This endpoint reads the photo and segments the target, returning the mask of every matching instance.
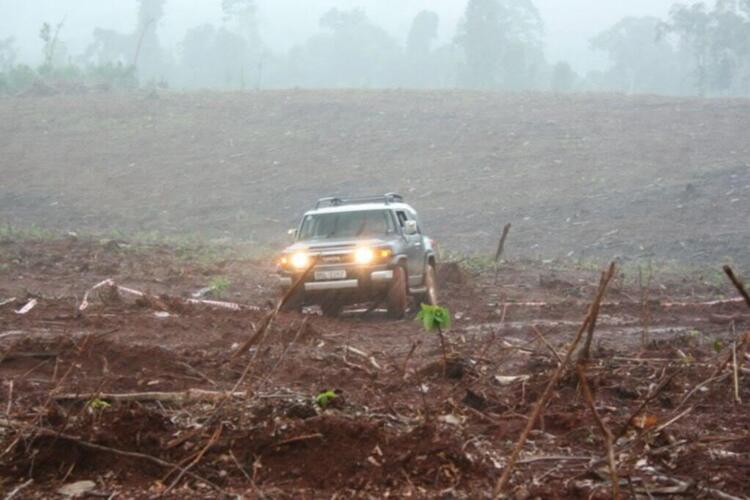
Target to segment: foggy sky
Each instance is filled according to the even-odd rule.
[[[301,43],[318,30],[318,18],[331,7],[364,9],[370,18],[393,35],[403,40],[414,16],[422,9],[435,10],[440,16],[440,41],[450,41],[466,4],[466,0],[258,0],[261,30],[264,40],[273,50],[284,51],[296,44]],[[0,0],[0,39],[14,36],[22,61],[37,64],[41,59],[41,43],[38,36],[40,25],[46,21],[53,25],[65,19],[61,37],[73,54],[81,53],[89,43],[94,26],[126,32],[132,31],[135,21],[136,1],[121,0]],[[534,0],[544,19],[546,34],[546,51],[549,62],[566,60],[580,73],[607,67],[607,57],[589,50],[589,38],[627,16],[651,15],[664,18],[675,0]],[[165,19],[159,29],[163,45],[175,50],[188,28],[205,23],[219,24],[221,20],[220,0],[167,0]]]

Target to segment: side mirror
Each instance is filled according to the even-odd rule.
[[[413,235],[418,233],[418,231],[417,222],[413,220],[407,220],[404,224],[404,233],[407,235]]]
[[[291,238],[296,239],[297,233],[297,229],[293,228],[287,231],[287,233]]]

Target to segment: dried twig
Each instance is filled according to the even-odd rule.
[[[86,441],[78,437],[53,430],[45,427],[35,426],[29,426],[35,431],[37,436],[44,436],[71,442],[81,447],[109,453],[120,456],[148,461],[165,468],[175,468],[182,471],[184,468],[178,465],[148,454],[123,450]],[[224,495],[229,495],[221,487],[209,480],[194,473],[186,470],[185,474],[212,487],[217,491]]]
[[[641,412],[653,399],[657,397],[676,375],[682,372],[682,369],[678,369],[663,379],[657,385],[646,397],[643,401],[627,420],[625,424],[615,437],[615,441],[624,435]]]
[[[532,330],[542,342],[554,356],[557,360],[559,364],[562,364],[562,359],[554,348],[546,339],[539,329],[535,325],[531,325]]]
[[[76,401],[89,401],[95,399],[123,402],[132,401],[162,401],[178,403],[199,402],[207,402],[216,401],[223,398],[230,397],[240,398],[245,397],[248,393],[232,391],[228,393],[221,391],[209,391],[198,389],[189,389],[185,391],[175,392],[150,392],[117,394],[105,393],[65,394],[54,395],[53,399],[59,401],[69,400]]]
[[[276,443],[271,446],[273,448],[288,444],[315,439],[321,439],[325,436],[319,433],[312,433],[314,434],[304,435],[298,436],[280,441]]]
[[[734,273],[732,269],[729,265],[723,266],[723,270],[743,298],[746,304],[750,307],[750,295],[746,290],[742,282]]]
[[[233,354],[232,359],[236,358],[245,353],[249,348],[262,340],[265,334],[280,311],[304,283],[307,278],[315,266],[313,262],[298,278],[295,282],[286,292],[278,302],[276,306],[265,318],[252,337],[249,339]]]
[[[615,273],[615,265],[613,261],[601,282],[594,301],[589,308],[588,313],[577,333],[562,362],[556,369],[544,391],[534,406],[529,417],[526,427],[520,436],[509,458],[506,466],[494,489],[493,498],[499,498],[509,481],[513,469],[529,434],[550,397],[553,389],[560,378],[588,326],[597,312],[608,285]]]
[[[34,480],[32,478],[19,485],[9,492],[4,498],[4,500],[10,500],[13,498],[21,491],[32,484]]]
[[[511,224],[509,223],[504,226],[498,245],[494,258],[494,268],[495,274],[494,278],[494,282],[496,285],[498,281],[499,269],[499,261],[502,256],[504,249],[505,242],[511,228]]]
[[[176,486],[185,474],[189,473],[190,469],[197,465],[209,449],[217,442],[221,435],[223,429],[223,425],[219,425],[207,444],[198,454],[192,462],[184,468],[181,469],[179,474],[165,490],[161,496],[165,495]]]
[[[616,500],[621,499],[619,484],[619,479],[613,445],[613,435],[601,418],[596,409],[594,399],[587,381],[583,365],[579,364],[577,367],[577,371],[583,393],[590,410],[595,420],[598,427],[604,438],[609,465],[612,491],[612,497]]]

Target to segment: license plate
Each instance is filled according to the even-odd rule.
[[[314,277],[315,275],[315,280],[322,281],[327,280],[331,280],[344,279],[347,277],[346,270],[333,270],[331,271],[316,271]]]

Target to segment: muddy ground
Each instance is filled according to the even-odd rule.
[[[217,498],[228,493],[253,498],[432,497],[451,498],[489,498],[534,405],[558,364],[553,348],[561,357],[580,326],[600,279],[598,270],[531,260],[510,260],[495,277],[492,269],[464,269],[460,275],[443,272],[442,298],[455,317],[447,337],[451,356],[444,374],[439,338],[412,320],[389,321],[381,311],[350,310],[340,319],[323,318],[316,310],[279,315],[264,340],[239,353],[277,299],[272,267],[266,260],[247,258],[241,249],[221,254],[162,245],[134,246],[123,241],[82,239],[24,240],[5,239],[0,244],[0,304],[0,323],[0,491],[7,494],[22,485],[17,498],[50,498],[63,486],[90,480],[88,495],[123,498]],[[730,283],[696,276],[657,276],[651,281],[628,270],[618,273],[604,299],[587,374],[600,416],[616,436],[615,453],[623,497],[744,498],[750,490],[750,390],[742,350],[725,366],[732,346],[750,327],[750,311],[742,302],[725,302],[738,296]],[[550,401],[525,444],[508,490],[516,498],[609,498],[610,486],[604,442],[574,376],[566,376],[555,387]],[[213,283],[216,289],[203,298],[241,303],[241,310],[186,303],[193,293]],[[80,312],[85,290],[109,277],[118,285],[147,293],[144,299],[103,286],[88,297],[90,305]],[[325,405],[315,397],[331,389],[337,395]],[[136,401],[118,401],[112,394],[137,394]],[[34,298],[38,304],[25,314],[17,313]]]
[[[514,223],[513,242],[507,254],[517,257],[623,258],[633,260],[673,260],[704,265],[730,260],[750,266],[747,222],[750,218],[750,100],[588,94],[575,95],[388,91],[266,91],[243,93],[101,93],[0,99],[0,224],[97,233],[196,235],[249,241],[276,248],[303,212],[320,196],[401,192],[422,213],[425,229],[446,249],[490,254],[504,223]]]

